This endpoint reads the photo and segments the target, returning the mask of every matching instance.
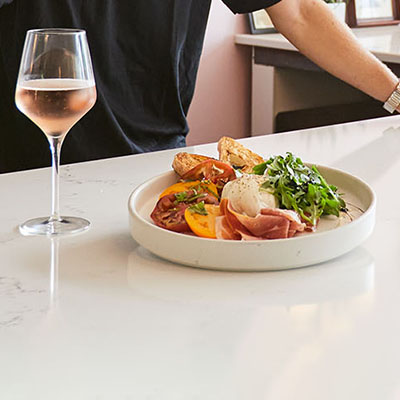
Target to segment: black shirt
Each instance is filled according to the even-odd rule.
[[[62,163],[69,163],[184,146],[188,129],[186,117],[193,94],[198,66],[210,7],[211,0],[0,0],[0,172],[4,172],[50,165],[50,154],[45,136],[31,121],[17,110],[14,103],[15,88],[25,34],[28,29],[57,27],[70,28],[81,28],[86,30],[94,68],[98,97],[95,106],[74,126],[66,137],[61,154]],[[249,12],[272,5],[280,0],[222,0],[235,13]]]

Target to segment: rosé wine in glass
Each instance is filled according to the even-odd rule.
[[[17,85],[15,101],[18,109],[28,117],[48,135],[55,136],[60,136],[68,132],[77,121],[92,108],[96,100],[96,92],[95,85],[83,80],[71,79],[38,79],[24,82],[22,85]]]
[[[21,233],[25,235],[61,235],[81,232],[89,228],[90,222],[83,218],[59,216],[59,180],[60,152],[63,141],[69,130],[94,106],[96,99],[96,89],[90,54],[85,31],[78,29],[57,29],[40,29],[27,31],[16,88],[15,101],[18,109],[42,130],[49,142],[52,158],[52,209],[51,216],[31,219],[21,224],[19,228]]]

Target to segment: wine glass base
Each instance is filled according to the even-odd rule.
[[[82,232],[87,230],[90,226],[90,222],[85,219],[77,217],[66,217],[62,216],[59,220],[52,220],[48,217],[41,217],[32,219],[27,221],[23,223],[19,226],[20,233],[26,236],[38,236],[42,235],[49,236],[57,236],[74,234]]]

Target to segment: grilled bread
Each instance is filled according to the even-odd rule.
[[[175,155],[172,165],[172,167],[179,176],[183,176],[187,172],[193,168],[200,163],[204,161],[213,158],[202,155],[188,153],[184,152],[180,152]]]
[[[232,166],[233,167],[240,168],[242,172],[248,173],[252,172],[254,166],[264,162],[264,159],[259,155],[253,152],[235,140],[229,137],[224,136],[219,140],[218,144],[219,160]]]

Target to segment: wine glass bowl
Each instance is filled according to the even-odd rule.
[[[20,225],[20,232],[26,235],[57,235],[80,232],[87,229],[90,224],[86,219],[75,217],[61,217],[59,213],[59,167],[61,146],[66,135],[75,124],[79,120],[92,108],[96,100],[96,88],[90,54],[85,31],[78,29],[41,29],[27,31],[16,88],[15,101],[18,109],[40,128],[47,137],[50,147],[52,158],[52,209],[51,216],[32,219]]]
[[[42,129],[47,136],[61,137],[65,135],[80,118],[93,106],[96,95],[96,91],[94,86],[88,87],[85,81],[80,81],[72,79],[63,79],[55,78],[53,79],[42,79],[27,81],[17,86],[16,95],[16,102],[20,111],[26,115],[37,125]]]

